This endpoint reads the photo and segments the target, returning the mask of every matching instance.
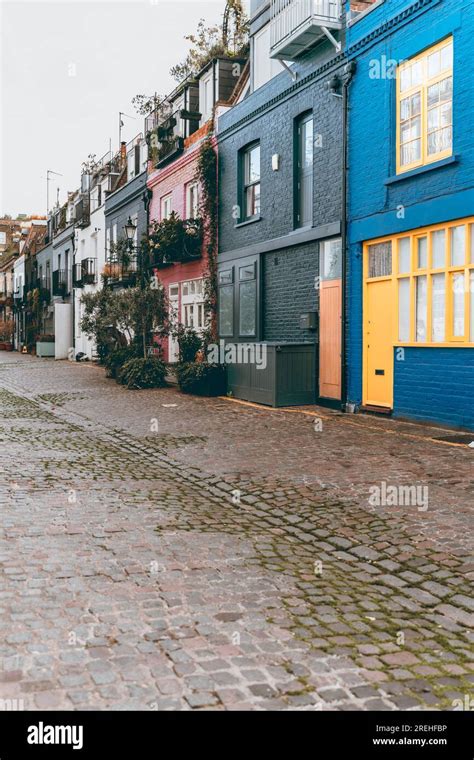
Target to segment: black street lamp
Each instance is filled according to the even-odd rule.
[[[134,246],[132,245],[134,239],[137,226],[132,220],[130,215],[127,222],[124,227],[126,235],[130,250]]]

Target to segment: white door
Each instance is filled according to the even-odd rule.
[[[178,326],[179,302],[179,284],[174,284],[169,286],[169,313],[171,329],[173,332]],[[170,363],[179,361],[179,347],[178,342],[175,336],[170,333],[168,340],[169,344],[168,349],[169,354],[168,359]]]

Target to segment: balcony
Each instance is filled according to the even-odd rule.
[[[130,260],[121,262],[116,259],[111,259],[106,263],[102,273],[106,284],[115,289],[136,286],[138,270],[136,254],[131,256]]]
[[[95,284],[96,280],[96,264],[95,259],[88,258],[83,260],[84,261],[75,264],[73,270],[73,287],[80,288],[87,284]]]
[[[147,141],[149,149],[149,157],[155,167],[160,167],[171,161],[184,151],[184,133],[183,120],[190,120],[198,115],[180,109],[173,111],[171,105],[163,103],[146,118]]]
[[[170,218],[156,224],[150,236],[153,248],[152,267],[163,267],[178,263],[187,263],[201,258],[202,254],[203,230],[202,220],[198,219],[181,220],[176,214],[172,214]]]
[[[90,199],[89,194],[90,193],[86,192],[81,194],[80,200],[76,203],[75,208],[75,219],[76,225],[81,228],[87,227],[90,223]]]
[[[341,0],[271,0],[271,20],[270,24],[271,38],[271,58],[294,61],[309,48],[325,36],[332,42],[338,52],[340,51],[340,44],[334,37],[330,30],[339,30],[342,26],[342,5]]]
[[[53,273],[53,296],[58,296],[63,298],[70,293],[70,283],[69,272],[65,270],[54,270]]]

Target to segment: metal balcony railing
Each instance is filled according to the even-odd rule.
[[[324,35],[328,36],[334,44],[337,44],[328,29],[340,29],[342,25],[342,0],[271,0],[271,21],[270,25],[271,41],[271,57],[293,60]]]
[[[87,284],[94,284],[96,281],[96,263],[95,259],[89,258],[75,264],[73,268],[73,286],[80,288]]]
[[[59,296],[64,297],[69,294],[71,289],[70,282],[70,272],[66,270],[54,270],[52,279],[53,289],[53,296]]]

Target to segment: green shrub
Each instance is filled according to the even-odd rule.
[[[226,368],[222,365],[209,364],[202,362],[188,362],[178,364],[176,368],[176,373],[180,390],[185,393],[193,394],[203,396],[216,396],[225,394],[226,390]]]
[[[184,327],[183,325],[179,325],[177,332],[177,339],[179,347],[179,352],[180,362],[185,363],[195,362],[197,352],[202,348],[202,338],[197,334],[193,328]]]
[[[106,376],[112,378],[117,379],[124,364],[137,356],[137,348],[133,346],[126,346],[128,347],[119,348],[112,350],[106,357],[104,363],[106,370]]]
[[[152,357],[147,359],[141,358],[134,358],[127,361],[123,366],[119,374],[118,380],[129,389],[133,389],[156,388],[165,386],[166,365],[158,358]]]

